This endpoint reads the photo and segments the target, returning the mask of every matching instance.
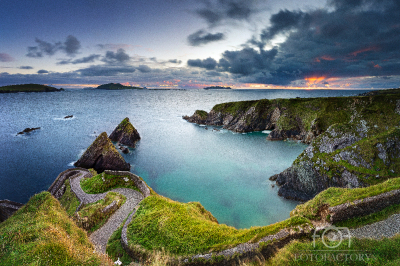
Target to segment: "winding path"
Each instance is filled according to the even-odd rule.
[[[108,220],[103,226],[90,235],[90,239],[95,246],[96,251],[105,255],[106,251],[106,247],[108,240],[116,229],[122,224],[124,220],[129,214],[140,202],[144,197],[141,193],[135,190],[126,188],[119,188],[113,189],[104,193],[94,194],[88,194],[83,191],[80,185],[80,180],[88,173],[82,170],[78,170],[78,173],[70,178],[71,189],[75,194],[81,203],[86,204],[95,202],[104,198],[108,192],[116,192],[121,194],[126,197],[126,201]]]

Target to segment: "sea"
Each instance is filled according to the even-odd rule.
[[[335,90],[194,90],[121,90],[117,91],[95,90],[67,90],[63,92],[0,94],[0,198],[25,203],[35,194],[48,189],[59,173],[69,168],[73,168],[73,164],[102,131],[108,134],[127,116],[142,137],[136,148],[130,149],[130,153],[122,156],[131,164],[131,172],[141,176],[157,193],[177,201],[186,202],[198,201],[222,223],[238,228],[249,228],[253,226],[264,226],[286,219],[299,202],[285,199],[277,195],[278,189],[268,178],[288,168],[297,157],[308,146],[294,141],[267,141],[269,131],[242,134],[215,127],[207,127],[189,123],[181,118],[185,115],[192,115],[196,109],[210,111],[215,104],[234,101],[281,98],[308,97],[327,97],[356,95],[366,91]],[[21,130],[40,126],[40,130],[24,135],[17,135]],[[73,119],[63,119],[68,115],[73,115]]]

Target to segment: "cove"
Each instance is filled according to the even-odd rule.
[[[80,155],[94,140],[97,135],[104,131],[110,134],[122,119],[128,117],[139,132],[142,138],[124,159],[132,165],[131,172],[141,176],[157,193],[181,202],[198,201],[217,218],[219,222],[240,228],[266,225],[288,218],[291,211],[298,203],[286,200],[277,196],[277,187],[273,188],[267,178],[286,169],[307,146],[299,143],[280,141],[276,142],[266,141],[266,134],[259,132],[244,134],[237,134],[223,129],[215,130],[191,124],[182,119],[182,115],[191,115],[196,109],[210,110],[216,103],[244,100],[253,100],[266,98],[315,97],[326,95],[327,91],[239,91],[235,90],[223,91],[206,91],[202,90],[184,91],[78,91],[68,90],[64,92],[47,93],[0,95],[0,144],[2,148],[0,154],[0,199],[7,199],[24,203],[34,194],[47,189],[60,172],[72,167],[72,163],[78,159]],[[41,129],[27,136],[16,136],[16,133],[28,127],[41,127]],[[352,95],[356,92],[330,91],[331,96]],[[67,115],[74,115],[73,119],[62,119]]]

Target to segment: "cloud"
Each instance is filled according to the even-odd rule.
[[[203,30],[200,30],[188,36],[188,41],[190,45],[194,46],[198,46],[212,42],[223,40],[225,37],[226,36],[222,33],[217,33],[213,34],[211,33],[207,33]]]
[[[147,73],[152,71],[152,69],[146,65],[139,65],[139,67],[137,67],[137,71],[138,70],[142,73]]]
[[[101,55],[96,54],[92,54],[92,55],[74,60],[63,60],[58,62],[57,64],[61,65],[68,64],[76,64],[87,63],[91,63],[95,61],[96,60],[100,59]]]
[[[104,50],[116,50],[120,49],[129,50],[134,49],[136,47],[141,47],[140,45],[136,45],[124,44],[98,44],[97,47]]]
[[[254,0],[203,0],[202,3],[205,6],[195,11],[197,15],[205,20],[210,26],[214,26],[221,22],[225,20],[237,20],[241,21],[244,20],[248,20],[251,16],[259,11],[259,7],[262,1]]]
[[[0,62],[10,62],[16,60],[8,54],[6,53],[0,53]]]
[[[308,80],[317,80],[321,86],[333,84],[327,80],[333,78],[374,77],[399,75],[400,71],[400,6],[400,2],[392,0],[331,0],[326,8],[306,11],[296,11],[282,10],[272,15],[268,24],[260,34],[247,42],[241,50],[229,51],[224,52],[215,67],[220,72],[222,71],[233,74],[238,81],[282,85],[298,84]],[[206,68],[201,60],[189,60],[187,65]],[[271,45],[276,36],[280,36],[279,43],[271,49]],[[209,70],[215,69],[209,66]]]
[[[33,67],[29,66],[20,66],[19,69],[25,69],[26,70],[33,69]]]
[[[216,68],[217,64],[217,61],[214,59],[210,57],[208,58],[203,60],[199,59],[189,59],[187,63],[189,65],[187,66],[195,67],[204,68],[208,70],[212,70]]]
[[[36,72],[39,74],[47,74],[50,72],[46,70],[44,70],[43,69]]]
[[[183,63],[181,62],[183,61],[176,59],[171,59],[167,61],[170,63],[179,64]]]
[[[121,48],[116,51],[118,52],[108,51],[107,51],[104,59],[102,60],[105,62],[110,64],[119,63],[126,63],[130,60],[130,56],[126,53],[124,49]]]
[[[81,69],[76,71],[79,75],[84,76],[100,76],[98,77],[105,76],[117,76],[123,74],[130,74],[135,72],[136,68],[132,66],[108,66],[96,65],[94,66],[89,66],[91,67]]]
[[[78,51],[81,47],[80,43],[77,38],[71,35],[69,35],[64,43],[64,45],[62,49],[66,52],[67,55],[72,56],[73,56],[78,53]]]
[[[71,35],[69,35],[64,43],[60,42],[52,43],[44,41],[38,38],[35,38],[35,42],[37,43],[37,46],[31,46],[27,48],[28,52],[25,56],[36,58],[40,58],[44,56],[45,55],[51,56],[55,54],[56,52],[61,51],[65,53],[69,56],[75,56],[78,52],[81,47],[80,43],[77,39],[77,38]]]

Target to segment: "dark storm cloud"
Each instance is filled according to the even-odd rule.
[[[198,46],[212,42],[223,40],[225,37],[226,36],[222,33],[217,33],[213,34],[211,33],[207,33],[203,30],[200,30],[188,36],[188,41],[190,45],[194,46]]]
[[[60,42],[52,43],[44,41],[38,38],[35,38],[36,46],[31,46],[27,48],[28,50],[28,54],[26,54],[26,56],[35,58],[39,58],[44,56],[45,55],[51,56],[55,54],[56,52],[61,51],[65,52],[68,56],[72,56],[76,55],[81,47],[80,43],[77,39],[77,38],[71,35],[69,35],[64,43]]]
[[[251,40],[240,51],[225,51],[215,67],[220,71],[224,71],[235,74],[237,78],[251,82],[286,85],[297,80],[302,80],[316,76],[327,78],[332,77],[342,77],[385,76],[398,75],[400,71],[400,2],[395,0],[331,0],[327,9],[319,9],[306,12],[282,10],[271,16],[269,25],[264,29],[258,37]],[[276,36],[284,36],[284,40],[279,40],[275,48],[268,50],[264,49],[276,41]],[[203,62],[198,60],[189,60],[187,65],[192,66],[203,67]]]
[[[105,56],[103,60],[104,62],[112,64],[115,63],[126,63],[130,60],[130,56],[126,53],[124,49],[121,48],[116,51],[118,52],[108,51],[107,51]]]
[[[20,66],[19,69],[25,69],[26,70],[33,69],[33,67],[29,66]]]
[[[130,74],[135,72],[137,68],[130,66],[101,66],[95,65],[97,66],[92,66],[78,70],[75,72],[82,76],[117,76],[123,74]]]
[[[204,68],[208,70],[212,70],[216,68],[217,64],[217,61],[214,59],[209,57],[209,58],[203,60],[199,59],[192,59],[188,60],[187,64],[192,67],[195,67]]]
[[[196,10],[196,14],[207,21],[210,26],[213,26],[224,20],[246,20],[250,18],[252,14],[258,12],[258,7],[261,1],[253,0],[202,0],[204,7]]]
[[[301,12],[293,12],[286,10],[281,10],[280,12],[271,16],[270,20],[271,26],[264,30],[260,36],[262,41],[269,40],[273,38],[278,33],[282,33],[293,28],[298,25],[298,24],[301,20],[303,17],[303,13]]]
[[[50,72],[46,70],[40,70],[36,72],[39,74],[47,74]]]
[[[137,67],[137,71],[138,70],[142,73],[148,73],[152,71],[152,70],[149,66],[145,65],[139,65],[139,67]]]
[[[6,53],[0,53],[0,62],[10,62],[16,60],[8,54]]]
[[[94,62],[94,61],[99,59],[101,56],[97,54],[92,54],[92,55],[74,60],[63,60],[58,62],[57,64],[61,65],[68,64],[77,64],[86,63],[90,63]]]

